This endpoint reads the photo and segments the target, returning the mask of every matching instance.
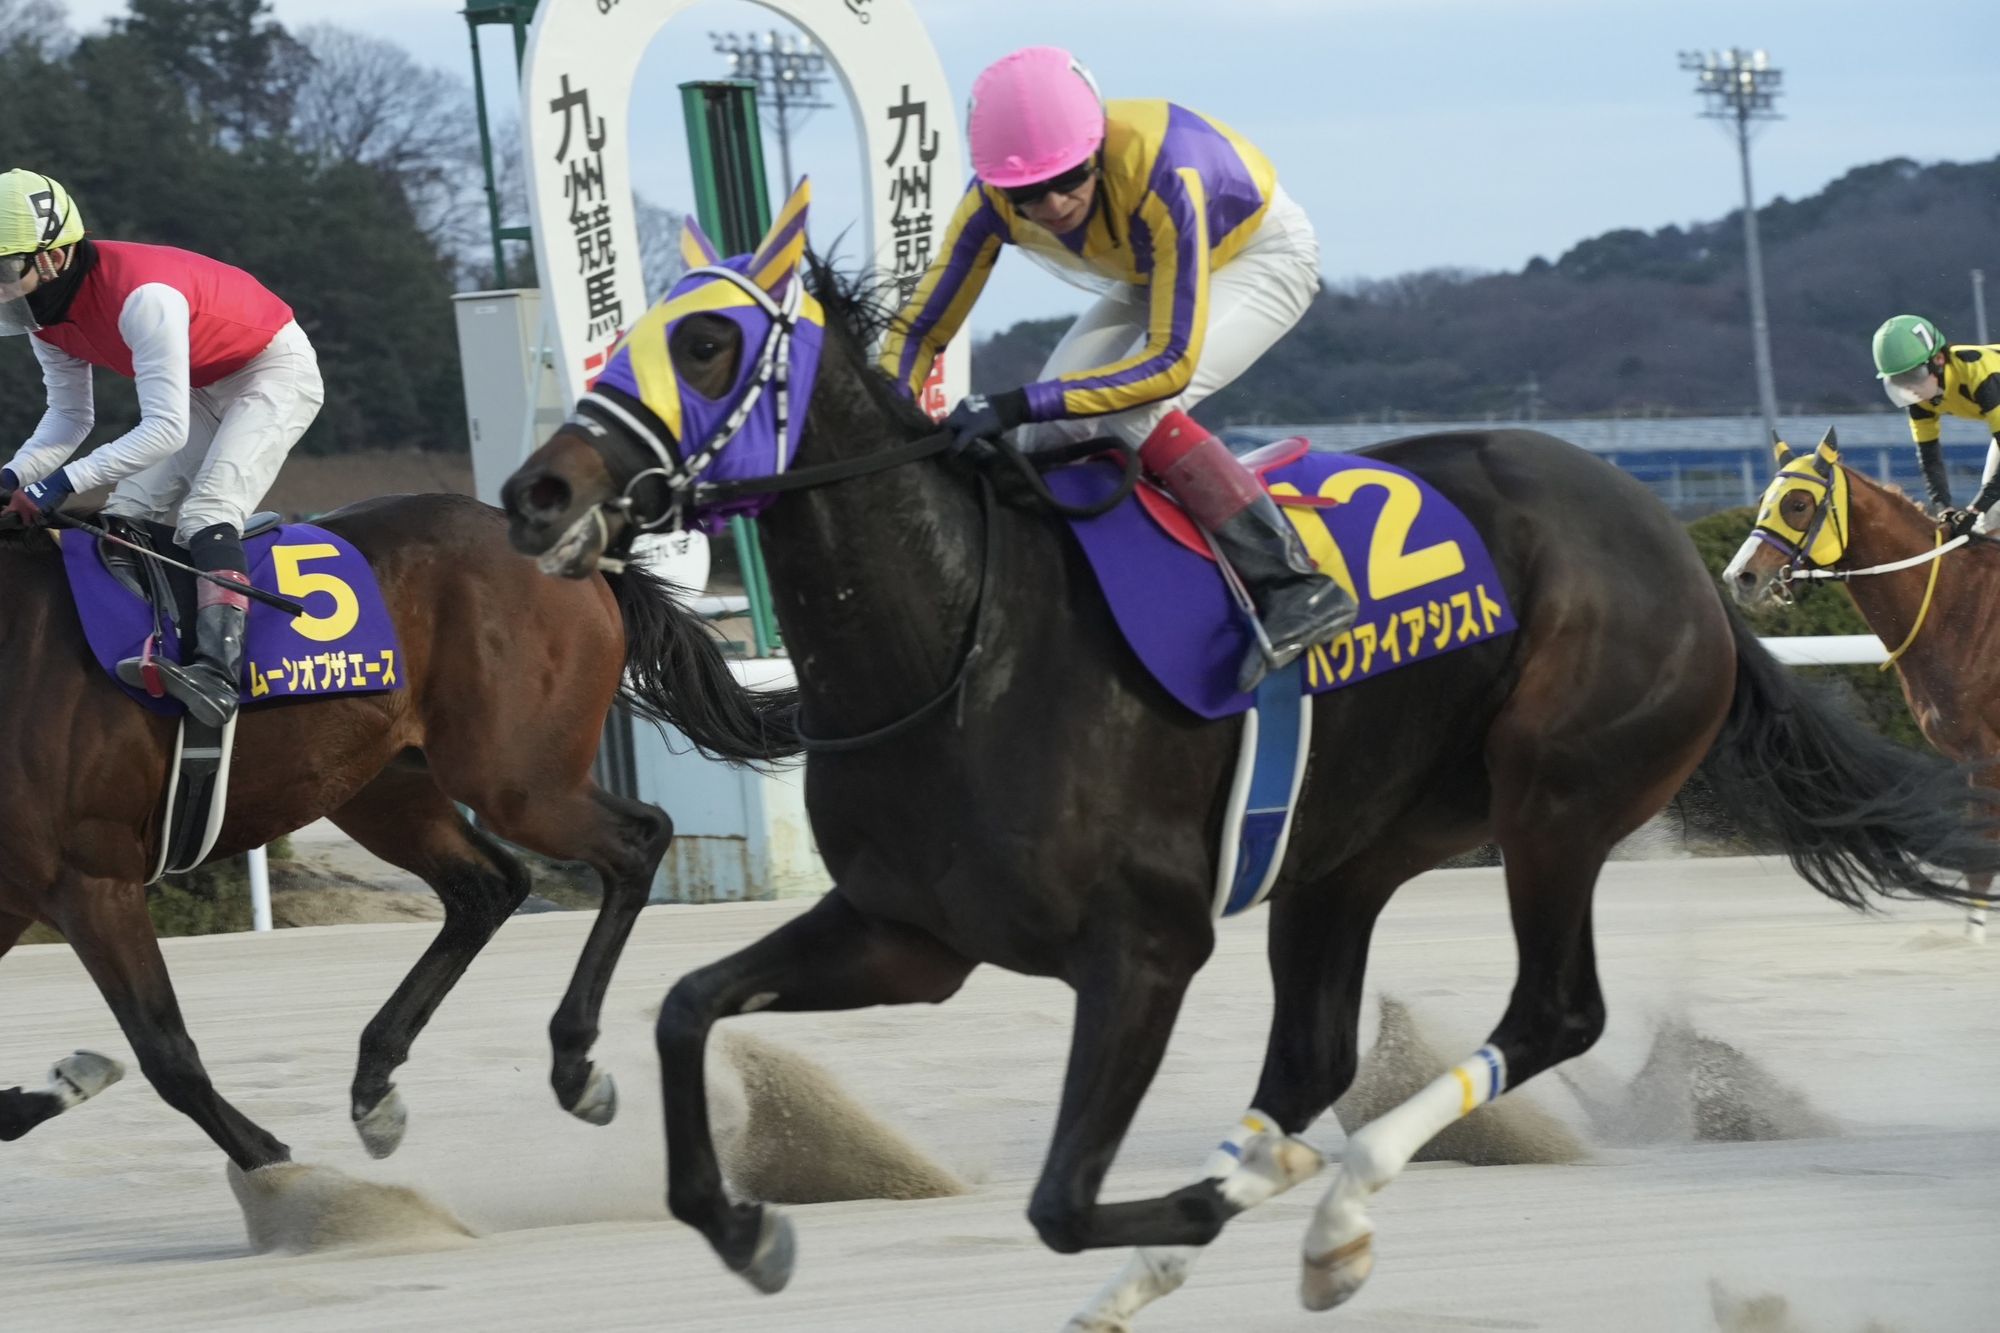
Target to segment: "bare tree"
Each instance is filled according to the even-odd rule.
[[[17,52],[47,60],[61,57],[75,45],[76,36],[69,26],[67,9],[60,0],[0,0],[0,51]]]
[[[648,301],[657,301],[686,270],[678,248],[684,214],[635,195],[642,268]]]
[[[346,161],[376,167],[399,181],[417,222],[447,254],[465,258],[483,243],[486,234],[475,115],[470,87],[460,78],[422,65],[393,42],[322,24],[303,29],[299,37],[312,57],[312,68],[297,96],[292,133],[299,148],[325,162]]]
[[[639,238],[640,260],[648,302],[659,299],[684,272],[678,246],[684,214],[635,193],[636,223]],[[502,126],[495,135],[496,186],[503,220],[527,223],[530,215],[530,192],[524,162],[524,152],[518,124]],[[523,248],[510,244],[508,252],[510,279],[519,280],[527,270]],[[476,267],[486,281],[492,278],[487,249],[481,249]],[[485,219],[484,200],[478,200],[478,217]]]

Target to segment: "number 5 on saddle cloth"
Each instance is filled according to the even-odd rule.
[[[399,689],[402,653],[372,570],[351,543],[324,528],[301,524],[280,526],[276,514],[258,514],[247,525],[244,541],[252,585],[302,602],[306,612],[296,617],[254,600],[248,615],[240,704],[244,707],[290,699]],[[151,878],[190,870],[207,857],[222,826],[237,716],[220,729],[196,721],[160,687],[136,688],[118,680],[117,663],[132,657],[183,660],[178,624],[191,624],[196,604],[194,577],[78,530],[56,533],[87,642],[101,669],[139,706],[180,719],[166,788],[163,833]],[[171,528],[126,520],[117,535],[185,563],[188,554],[173,544]]]

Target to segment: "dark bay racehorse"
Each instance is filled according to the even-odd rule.
[[[1165,1049],[1186,986],[1210,953],[1218,835],[1240,727],[1198,722],[1155,683],[1122,641],[1077,544],[1043,512],[982,502],[988,482],[964,459],[877,467],[925,453],[933,426],[874,372],[864,350],[879,325],[820,271],[826,342],[789,479],[762,522],[778,614],[801,678],[808,811],[836,887],[799,918],[673,986],[659,1017],[672,1214],[704,1232],[725,1263],[765,1292],[784,1285],[795,1258],[789,1222],[725,1191],[710,1138],[701,1053],[714,1022],[750,1010],[822,1010],[948,999],[980,962],[1065,980],[1076,992],[1073,1044],[1052,1143],[1028,1215],[1051,1248],[1148,1246],[1075,1325],[1110,1330],[1173,1286],[1231,1216],[1314,1174],[1321,1160],[1298,1136],[1354,1076],[1363,971],[1372,924],[1396,887],[1451,853],[1495,839],[1502,848],[1520,958],[1516,990],[1488,1045],[1406,1104],[1356,1132],[1304,1242],[1304,1299],[1321,1309],[1352,1296],[1372,1266],[1366,1203],[1436,1131],[1495,1095],[1592,1046],[1606,1019],[1591,946],[1591,893],[1609,848],[1665,804],[1704,757],[1725,800],[1784,844],[1808,883],[1850,906],[1873,889],[1955,898],[1924,866],[1990,867],[1995,853],[1967,824],[1971,794],[1945,765],[1879,739],[1800,690],[1727,607],[1682,529],[1645,487],[1585,452],[1537,432],[1503,430],[1417,436],[1370,451],[1424,478],[1464,511],[1490,546],[1520,630],[1319,698],[1301,809],[1269,911],[1275,1010],[1254,1106],[1199,1182],[1158,1199],[1102,1203],[1098,1190]],[[506,484],[514,544],[581,578],[638,523],[785,482],[769,477],[702,491],[701,469],[761,442],[725,435],[661,439],[627,399],[586,403]],[[779,229],[753,258],[691,273],[634,332],[653,378],[720,419],[769,363],[769,329],[797,308]]]
[[[237,727],[232,797],[215,855],[237,854],[325,815],[372,853],[425,879],[446,905],[441,931],[362,1035],[351,1110],[372,1153],[385,1156],[400,1141],[404,1111],[389,1079],[445,994],[529,890],[524,866],[494,835],[550,856],[589,863],[602,879],[604,902],[551,1027],[554,1087],[564,1108],[602,1124],[616,1106],[611,1082],[588,1058],[607,984],[673,830],[665,813],[597,788],[590,771],[606,714],[621,691],[640,715],[668,720],[712,754],[741,761],[767,760],[797,749],[792,698],[740,688],[704,627],[643,569],[572,584],[545,579],[509,550],[499,514],[465,497],[416,494],[366,502],[320,520],[370,559],[403,651],[402,690],[246,707]],[[147,913],[143,884],[155,860],[174,721],[139,708],[99,670],[86,644],[55,541],[40,531],[0,536],[0,675],[12,713],[63,719],[42,745],[8,744],[0,766],[0,954],[37,919],[60,931],[86,965],[162,1098],[197,1122],[243,1171],[288,1159],[287,1147],[231,1107],[212,1086],[183,1023]],[[72,1057],[47,1092],[0,1091],[0,1139],[13,1139],[102,1086],[105,1065]],[[477,812],[480,828],[463,819],[454,802]]]
[[[2000,616],[2000,543],[1983,539],[1945,543],[1934,520],[1914,501],[1841,462],[1831,430],[1817,450],[1795,454],[1781,442],[1775,447],[1780,470],[1767,489],[1752,533],[1725,572],[1725,583],[1740,605],[1753,606],[1812,585],[1806,570],[1833,571],[1872,631],[1897,654],[1893,663],[1911,713],[1925,738],[1942,753],[1962,763],[1977,765],[1980,784],[2000,791]],[[1970,882],[1977,899],[1968,917],[1968,934],[1983,940],[1990,876],[1975,873]]]

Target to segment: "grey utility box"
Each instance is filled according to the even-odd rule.
[[[476,495],[484,502],[497,505],[503,482],[565,418],[568,407],[552,365],[540,364],[541,300],[538,288],[458,293],[453,298],[470,435]]]

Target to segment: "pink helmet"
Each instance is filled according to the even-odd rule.
[[[975,173],[986,183],[1004,189],[1032,185],[1059,175],[1088,161],[1104,139],[1105,113],[1097,87],[1089,72],[1066,50],[1041,45],[1016,51],[991,65],[976,79],[968,109],[968,134]]]

